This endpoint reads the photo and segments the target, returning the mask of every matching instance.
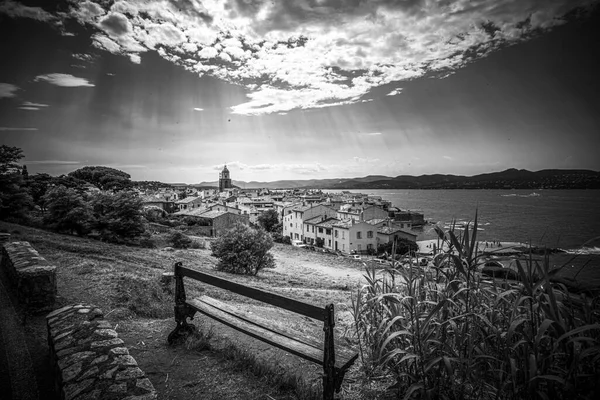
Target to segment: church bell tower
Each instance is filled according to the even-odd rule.
[[[226,165],[225,165],[222,171],[219,175],[219,191],[222,192],[226,189],[232,188],[232,185],[229,171]]]

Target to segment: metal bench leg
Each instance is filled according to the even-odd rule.
[[[183,281],[183,277],[180,273],[178,268],[182,266],[182,262],[177,262],[174,267],[175,287],[175,306],[174,308],[175,320],[177,324],[174,330],[168,335],[168,343],[172,344],[177,340],[195,331],[195,325],[187,323],[187,318],[193,318],[196,311],[186,304],[186,295]]]

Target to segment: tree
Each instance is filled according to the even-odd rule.
[[[113,168],[101,166],[87,166],[67,174],[71,177],[79,179],[92,184],[100,189],[104,191],[109,190],[117,191],[131,188],[132,184],[130,175],[122,171]]]
[[[113,241],[120,241],[124,239],[132,239],[140,236],[145,230],[143,224],[142,202],[137,192],[129,191],[121,191],[113,194],[105,193],[98,193],[92,197],[91,203],[95,220],[94,227],[100,234],[104,240]]]
[[[254,229],[244,224],[238,223],[212,243],[212,255],[220,259],[216,267],[219,270],[237,274],[256,275],[262,268],[271,268],[275,267],[274,259],[272,255],[269,251],[273,245],[273,241],[270,235],[262,229]]]
[[[418,250],[418,245],[413,241],[403,238],[397,237],[394,241],[390,241],[390,242],[379,245],[377,249],[378,254],[385,253],[391,255],[394,250],[396,255],[402,255],[410,253]],[[393,248],[395,242],[395,249]]]
[[[11,218],[22,219],[26,218],[28,211],[33,205],[32,199],[27,190],[21,168],[18,162],[23,156],[21,148],[13,147],[4,145],[0,145],[0,219]]]
[[[88,233],[91,229],[93,218],[90,205],[81,194],[72,188],[67,188],[61,185],[51,188],[43,197],[43,201],[46,206],[48,211],[44,217],[44,223],[54,230],[61,232],[67,231],[72,234],[75,233],[82,235]]]
[[[266,211],[259,215],[258,220],[259,225],[263,227],[267,232],[274,232],[274,228],[276,227],[279,222],[278,217],[278,213],[273,209]]]
[[[323,238],[317,237],[316,240],[316,244],[315,242],[316,247],[321,248],[323,248],[325,242]]]

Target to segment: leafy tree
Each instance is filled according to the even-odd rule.
[[[262,268],[271,268],[275,267],[273,255],[269,251],[273,245],[273,241],[270,235],[262,229],[255,229],[243,224],[239,223],[212,242],[212,255],[220,259],[216,267],[219,270],[237,274],[256,275]]]
[[[29,176],[29,175],[26,165],[23,165],[22,170],[22,175],[25,180],[27,180]]]
[[[18,148],[4,145],[0,145],[0,219],[12,218],[21,219],[26,218],[28,211],[33,205],[32,199],[27,190],[21,168],[17,162],[23,157],[22,150]]]
[[[179,249],[186,249],[190,247],[191,247],[193,240],[181,232],[176,231],[178,232],[175,232],[169,236],[168,241],[172,246],[173,247]]]
[[[104,240],[113,241],[120,241],[124,239],[132,239],[140,236],[144,231],[143,221],[142,202],[136,191],[121,191],[113,194],[105,193],[99,193],[93,196],[91,202],[95,219],[94,227],[100,234]]]
[[[272,209],[266,211],[259,215],[258,220],[259,225],[263,227],[267,232],[274,232],[274,228],[278,225],[279,221],[277,212]]]
[[[92,212],[90,204],[86,201],[82,195],[72,188],[67,188],[61,185],[51,188],[43,197],[43,201],[47,208],[47,212],[44,218],[44,223],[52,229],[61,232],[65,231],[82,235],[88,233],[91,228],[93,220]]]
[[[318,237],[317,239],[316,237],[316,244],[315,242],[316,247],[321,248],[324,246],[324,242],[325,242],[323,238]]]
[[[101,166],[87,166],[67,174],[71,177],[79,179],[92,184],[99,188],[101,190],[111,190],[115,191],[124,190],[132,187],[132,183],[130,179],[130,175],[122,171],[113,168]]]

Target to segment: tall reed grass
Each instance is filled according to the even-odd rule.
[[[578,305],[572,301],[565,286],[551,281],[552,273],[548,256],[540,263],[530,259],[525,263],[517,262],[520,283],[497,279],[484,281],[480,272],[484,259],[477,249],[477,214],[470,234],[470,225],[458,237],[452,229],[446,232],[437,228],[438,237],[449,246],[449,250],[435,258],[434,266],[401,265],[396,261],[384,274],[368,267],[365,276],[368,283],[353,296],[353,315],[363,366],[367,373],[388,373],[396,382],[388,390],[405,399],[556,399],[599,398],[600,390],[600,313],[597,299],[586,299]]]

